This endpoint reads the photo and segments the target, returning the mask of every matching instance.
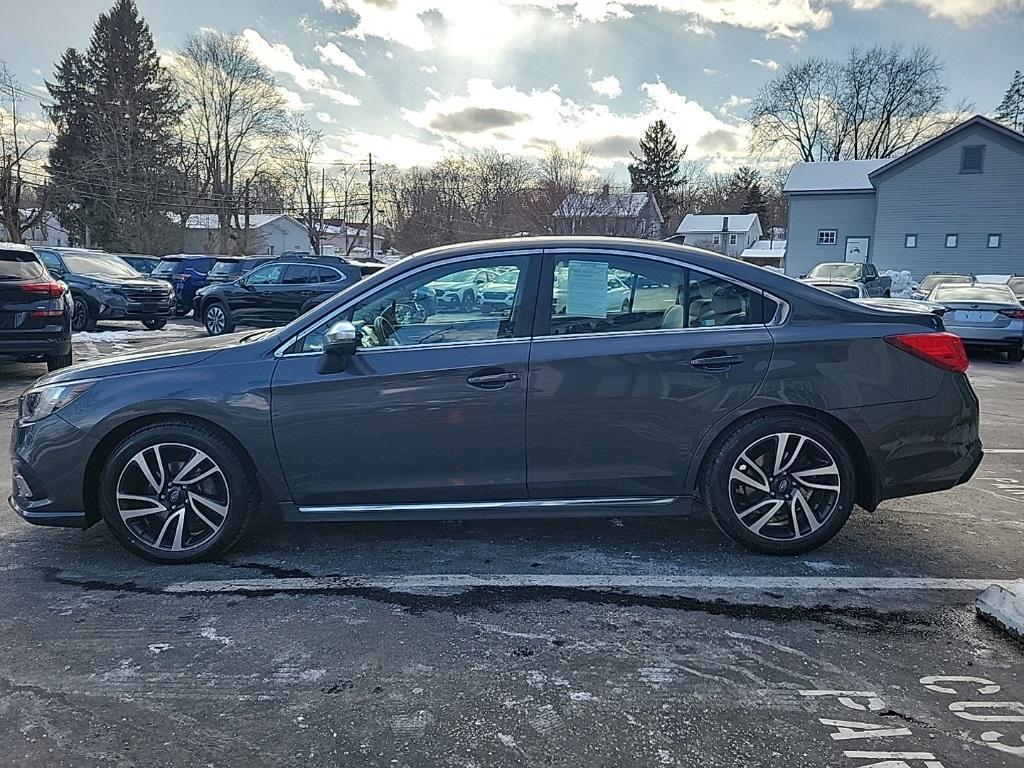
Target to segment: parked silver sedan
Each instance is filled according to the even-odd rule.
[[[960,285],[947,283],[937,286],[928,298],[949,308],[943,319],[947,330],[960,336],[966,346],[1005,351],[1009,360],[1017,362],[1024,360],[1024,307],[1007,285],[988,284]]]

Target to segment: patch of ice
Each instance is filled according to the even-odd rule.
[[[158,654],[165,651],[170,650],[173,646],[169,644],[165,643],[153,643],[148,646],[148,650],[154,654]]]
[[[512,736],[506,734],[498,733],[497,737],[501,743],[510,749],[517,749],[518,745]]]
[[[229,637],[218,635],[215,627],[209,626],[201,628],[200,636],[204,638],[218,642],[225,646],[232,644],[233,640]]]
[[[183,327],[164,328],[159,331],[150,331],[145,329],[133,330],[116,330],[85,332],[77,332],[72,335],[72,342],[108,342],[154,340],[185,338],[198,335],[198,329]]]

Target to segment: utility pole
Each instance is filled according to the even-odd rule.
[[[317,255],[323,255],[323,240],[325,232],[325,210],[326,206],[325,191],[325,181],[326,169],[322,167],[321,178],[320,215],[320,221],[317,239]]]
[[[375,259],[374,248],[374,217],[375,213],[374,206],[374,190],[373,177],[374,171],[373,166],[372,153],[369,153],[368,158],[369,196],[369,258],[371,261]]]

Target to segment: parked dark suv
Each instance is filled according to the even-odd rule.
[[[207,284],[207,276],[218,259],[214,255],[174,255],[163,258],[150,274],[154,278],[168,281],[173,286],[176,304],[174,313],[179,316],[186,316],[193,308],[193,303],[196,292]]]
[[[122,260],[109,254],[74,248],[37,248],[36,251],[50,274],[66,283],[69,287],[73,304],[72,330],[76,331],[93,330],[99,320],[140,320],[149,330],[157,330],[165,326],[174,309],[174,299],[172,291],[166,282],[144,277]]]
[[[142,275],[150,275],[156,267],[160,264],[161,260],[159,257],[149,255],[120,253],[115,255],[119,257]]]
[[[277,507],[286,521],[516,518],[685,514],[699,498],[725,534],[753,550],[792,555],[823,545],[840,531],[856,505],[872,511],[885,499],[943,490],[968,481],[982,460],[978,404],[965,373],[968,363],[962,343],[932,313],[868,308],[750,264],[685,246],[620,238],[550,237],[497,240],[432,249],[357,282],[283,328],[193,340],[48,374],[21,397],[12,443],[15,510],[34,524],[86,527],[102,518],[127,549],[158,562],[187,562],[215,555],[239,540],[262,503]],[[414,314],[406,308],[420,290],[471,268],[518,275],[508,307]],[[285,272],[295,264],[270,264],[257,269]]]
[[[36,254],[27,246],[3,242],[0,246],[0,355],[13,356],[23,360],[45,360],[50,372],[72,364],[71,328],[72,304],[66,285],[52,279]]]
[[[258,267],[234,282],[209,286],[199,292],[196,299],[198,307],[197,319],[201,319],[210,336],[233,332],[236,326],[264,326],[283,325],[361,279],[366,274],[380,268],[375,265],[355,265],[337,257],[298,256],[282,257]]]
[[[207,285],[214,285],[234,281],[243,275],[263,264],[279,258],[274,256],[235,256],[233,257],[218,257],[214,265],[207,275]]]

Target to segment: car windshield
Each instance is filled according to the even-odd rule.
[[[81,254],[64,254],[62,259],[70,272],[76,274],[88,274],[116,278],[126,278],[141,277],[140,273],[121,259]]]
[[[937,286],[945,284],[953,284],[968,285],[973,282],[973,278],[969,275],[929,275],[920,284],[918,289],[922,292],[927,293],[935,289]]]
[[[820,264],[816,266],[808,273],[808,277],[826,278],[855,279],[861,275],[861,264],[851,263],[848,264]]]
[[[153,276],[167,276],[176,274],[182,271],[185,267],[185,261],[181,259],[176,259],[172,260],[166,259],[156,266],[152,272]]]
[[[1004,303],[1008,302],[1016,303],[1016,299],[1012,292],[1007,286],[999,285],[975,285],[971,286],[949,285],[940,285],[935,291],[932,298],[942,301],[987,302]]]
[[[1008,286],[1017,296],[1024,295],[1024,277],[1014,277],[1009,281]]]
[[[497,284],[504,284],[515,285],[518,281],[519,276],[518,272],[508,272],[496,278],[493,282]]]
[[[835,284],[816,284],[815,287],[841,297],[846,298],[856,298],[860,295],[857,288],[853,286],[847,286]]]
[[[210,275],[229,275],[240,270],[241,264],[239,261],[218,261],[210,271]]]
[[[17,250],[0,250],[0,280],[10,280],[40,278],[45,276],[45,271],[37,256],[32,252]]]

